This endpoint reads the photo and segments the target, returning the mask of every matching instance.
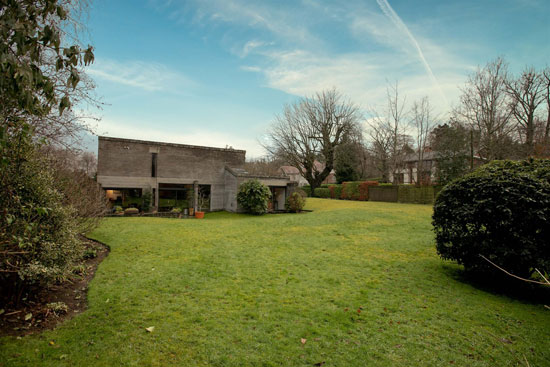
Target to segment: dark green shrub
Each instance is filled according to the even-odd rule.
[[[507,161],[496,161],[479,168],[472,173],[444,187],[438,196],[434,206],[433,222],[436,239],[437,251],[442,258],[454,260],[463,265],[467,270],[487,272],[495,269],[479,256],[484,256],[496,264],[517,275],[527,277],[537,268],[542,271],[550,272],[550,160],[532,160],[519,162]]]
[[[316,188],[314,191],[315,197],[324,198],[330,198],[330,189],[327,187],[319,187],[321,188]]]
[[[311,197],[312,196],[311,187],[307,185],[306,186],[302,186],[301,189],[305,192],[308,197]]]
[[[293,192],[286,200],[285,205],[285,209],[288,211],[295,212],[297,213],[303,210],[304,206],[305,206],[306,200],[301,194],[297,192]]]
[[[238,204],[247,212],[258,215],[267,213],[268,203],[272,195],[269,188],[256,179],[254,179],[242,183],[239,187],[237,198]]]
[[[33,286],[46,286],[65,279],[71,272],[73,263],[81,258],[82,247],[77,237],[76,211],[72,207],[63,205],[63,196],[57,189],[47,163],[33,145],[30,135],[23,130],[15,132],[10,136],[2,136],[0,147],[0,205],[3,213],[0,217],[0,275],[0,301],[8,299],[17,300],[23,291]]]

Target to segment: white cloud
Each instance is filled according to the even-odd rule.
[[[408,61],[398,58],[388,58],[386,53],[374,53],[368,54],[360,53],[335,56],[319,55],[303,50],[296,50],[287,52],[273,52],[264,54],[270,61],[267,67],[249,67],[244,70],[264,73],[268,86],[298,96],[309,96],[318,91],[335,87],[364,108],[380,108],[386,104],[386,86],[398,80],[401,94],[407,95],[407,100],[411,102],[426,95],[430,97],[432,103],[440,113],[446,112],[447,108],[445,101],[420,66],[416,69]],[[457,83],[463,82],[463,75],[455,72],[445,72],[440,75],[440,87],[447,96],[456,97],[458,92]]]
[[[134,120],[130,121],[123,119],[103,119],[97,124],[96,133],[101,136],[122,137],[132,139],[154,141],[223,148],[231,146],[235,149],[247,150],[247,158],[264,156],[265,152],[255,139],[244,138],[235,134],[225,133],[213,130],[208,130],[205,126],[197,125],[197,129],[191,129],[187,128],[179,132],[175,129],[167,129],[163,130],[155,128],[152,124]]]
[[[150,92],[163,91],[174,92],[197,85],[196,83],[182,73],[172,70],[160,63],[150,63],[139,61],[120,62],[106,59],[99,59],[86,71],[95,78],[115,83],[144,90]]]

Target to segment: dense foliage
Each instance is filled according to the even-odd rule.
[[[296,213],[302,211],[306,203],[306,200],[304,196],[297,192],[293,192],[286,200],[285,204],[285,208],[287,211],[296,212]]]
[[[81,80],[80,65],[92,63],[94,59],[92,47],[83,50],[77,45],[64,46],[62,23],[68,21],[70,8],[74,1],[64,0],[29,0],[7,1],[1,1],[0,22],[0,95],[2,95],[1,118],[5,123],[12,123],[21,118],[28,120],[36,116],[45,116],[53,109],[59,110],[59,114],[71,107],[71,95]]]
[[[268,206],[268,202],[272,195],[269,188],[256,179],[254,179],[242,183],[239,187],[237,198],[238,204],[247,212],[258,215],[266,213]]]
[[[0,207],[3,212],[0,221],[0,283],[2,302],[17,301],[30,286],[47,285],[66,277],[72,264],[80,255],[80,246],[76,236],[80,229],[90,228],[90,213],[85,205],[90,198],[95,203],[101,204],[102,196],[96,184],[86,175],[70,183],[71,172],[54,170],[55,164],[42,149],[46,142],[41,139],[57,137],[60,142],[66,137],[60,132],[75,131],[69,127],[78,126],[70,112],[71,106],[82,97],[80,86],[83,75],[82,68],[94,60],[91,46],[83,50],[78,44],[67,45],[64,39],[68,39],[65,27],[70,20],[71,10],[78,5],[79,0],[0,0],[0,137]],[[93,196],[78,197],[87,193]]]
[[[0,288],[3,298],[19,298],[24,287],[31,285],[48,285],[67,276],[73,261],[79,257],[81,250],[77,237],[76,210],[71,206],[65,206],[63,194],[55,188],[53,175],[43,167],[47,164],[38,154],[30,140],[30,136],[24,131],[20,131],[17,139],[9,139],[0,146],[2,157],[11,163],[0,165],[0,205],[2,212],[0,219],[0,240],[2,252],[0,258]]]
[[[495,269],[479,256],[482,255],[510,272],[520,276],[530,276],[536,268],[542,271],[550,272],[550,160],[529,160],[527,161],[495,161],[448,185],[440,192],[434,206],[433,223],[436,236],[437,250],[442,258],[454,260],[464,265],[467,270],[486,272]]]

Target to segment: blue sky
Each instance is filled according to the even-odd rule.
[[[525,66],[550,67],[550,0],[417,0],[313,1],[169,0],[132,1],[94,0],[89,15],[89,41],[95,48],[96,61],[88,71],[97,84],[96,92],[106,104],[98,114],[101,119],[94,130],[100,135],[222,147],[229,146],[247,150],[247,157],[258,157],[265,154],[259,143],[275,115],[282,111],[284,104],[325,89],[335,87],[363,109],[383,109],[386,85],[397,81],[408,102],[427,95],[437,112],[444,114],[457,103],[461,87],[476,68],[502,55],[513,72],[520,72]]]

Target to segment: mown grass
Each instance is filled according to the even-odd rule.
[[[430,221],[431,206],[310,199],[307,206],[313,213],[274,215],[258,217],[213,212],[203,220],[184,220],[141,218],[113,218],[106,220],[91,236],[110,245],[112,252],[100,266],[89,290],[89,310],[54,330],[21,339],[0,338],[0,364],[7,366],[119,366],[209,365],[216,366],[445,366],[483,366],[550,365],[550,313],[542,304],[528,303],[478,289],[460,280],[458,266],[440,260],[435,253]],[[144,330],[154,325],[152,334]]]

